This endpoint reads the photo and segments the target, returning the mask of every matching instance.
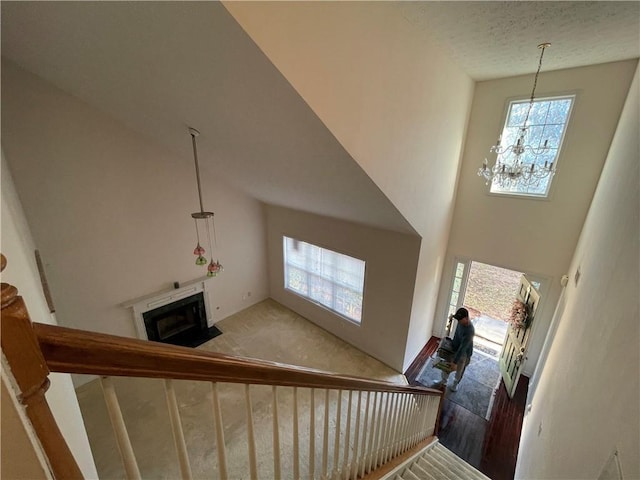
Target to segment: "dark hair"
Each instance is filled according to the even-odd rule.
[[[469,316],[469,313],[467,309],[465,308],[459,308],[455,314],[454,317],[455,318],[458,320],[460,320],[464,318]]]

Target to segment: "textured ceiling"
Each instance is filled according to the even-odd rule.
[[[398,5],[407,21],[424,30],[449,53],[475,81],[512,76],[535,72],[539,53],[536,45],[548,41],[553,45],[545,52],[543,71],[590,65],[640,57],[640,2],[635,1],[623,2],[609,1],[583,2],[474,1],[468,2],[443,1],[439,2],[399,2]]]

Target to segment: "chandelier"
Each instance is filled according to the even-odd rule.
[[[498,137],[497,143],[490,148],[490,153],[496,153],[496,160],[494,165],[490,167],[486,158],[476,174],[485,179],[487,185],[491,182],[503,188],[509,188],[517,185],[527,187],[538,186],[542,180],[553,177],[555,173],[555,167],[553,161],[538,164],[535,159],[540,155],[546,154],[550,149],[549,142],[547,138],[542,145],[535,146],[528,144],[529,118],[534,102],[536,88],[545,49],[551,45],[550,43],[543,43],[538,46],[541,50],[537,72],[536,72],[527,112],[515,143],[508,145],[501,145],[502,135]]]
[[[214,219],[214,212],[204,211],[201,192],[201,186],[197,150],[196,137],[201,133],[193,128],[189,128],[189,132],[192,138],[192,144],[195,163],[195,167],[200,211],[192,213],[191,216],[194,220],[195,224],[197,240],[197,245],[192,253],[197,257],[195,262],[197,266],[207,265],[207,260],[204,256],[205,250],[200,243],[200,233],[201,229],[206,231],[211,259],[207,266],[207,277],[213,277],[223,270],[222,266],[216,258],[215,262],[213,258],[214,251],[213,246],[215,245],[217,252],[217,243]]]

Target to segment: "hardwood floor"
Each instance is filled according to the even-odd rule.
[[[509,398],[502,380],[497,390],[489,421],[446,399],[443,404],[438,435],[441,443],[456,454],[494,480],[512,480],[514,476],[529,379],[525,376],[521,376],[513,399]],[[439,340],[436,336],[431,338],[404,374],[411,385],[417,384],[416,379],[429,358],[438,348]]]
[[[450,450],[468,463],[479,469],[481,465],[483,445],[488,422],[483,418],[475,414],[453,402],[445,399],[442,408],[440,420],[440,427],[437,435],[441,443]]]
[[[529,378],[521,374],[513,399],[508,397],[504,383],[500,383],[495,399],[484,442],[482,459],[480,465],[480,470],[494,480],[512,480],[514,476],[524,412],[528,390]]]

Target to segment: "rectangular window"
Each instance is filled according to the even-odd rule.
[[[365,266],[365,262],[361,260],[288,237],[283,236],[284,264],[284,284],[285,288],[315,303],[320,304],[337,313],[360,324],[362,315]]]
[[[526,133],[523,141],[526,147],[518,160],[528,169],[533,165],[537,168],[547,165],[555,169],[575,96],[564,96],[534,100],[526,125]],[[491,193],[531,196],[547,198],[553,175],[533,180],[525,175],[519,180],[501,184],[495,177],[490,188]],[[517,146],[529,105],[529,100],[519,100],[510,102],[504,127],[501,136],[501,145],[505,147],[512,146]],[[497,161],[507,165],[513,165],[516,160],[516,156],[510,148],[504,153],[498,155]]]

